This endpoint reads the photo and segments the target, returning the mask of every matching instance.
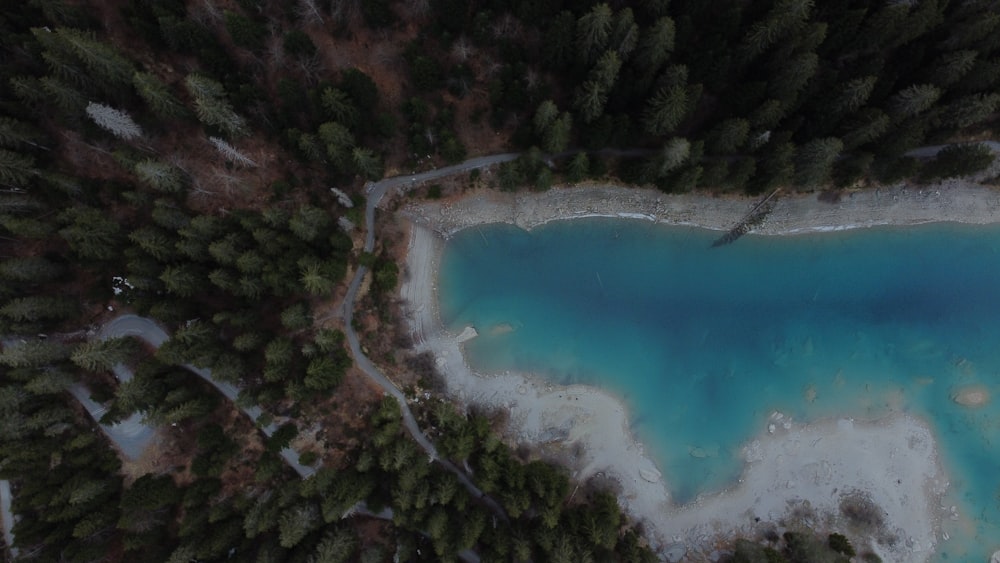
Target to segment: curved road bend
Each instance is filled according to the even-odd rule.
[[[408,406],[406,398],[399,388],[378,369],[362,351],[358,336],[352,324],[354,303],[361,282],[368,271],[367,267],[360,265],[350,283],[342,305],[342,316],[349,345],[359,368],[373,381],[396,400],[400,407],[403,423],[409,433],[431,459],[456,476],[469,493],[482,502],[507,522],[507,514],[500,505],[477,487],[465,473],[448,460],[440,457],[434,445],[421,430]],[[381,201],[392,189],[399,188],[404,191],[424,182],[474,170],[500,163],[512,161],[519,157],[519,152],[473,158],[459,164],[417,174],[393,177],[366,186],[366,234],[364,252],[371,252],[374,247],[374,219],[375,209]]]
[[[11,511],[12,498],[10,484],[8,480],[0,480],[0,523],[3,529],[3,538],[11,559],[16,559],[18,556],[18,551],[14,544],[14,538],[12,530],[14,524],[13,515]]]
[[[103,339],[118,337],[133,336],[141,339],[155,348],[159,348],[170,336],[153,320],[132,314],[127,314],[117,317],[103,326],[98,335]],[[188,363],[182,366],[211,384],[227,398],[235,403],[240,390],[232,384],[214,379],[211,374],[211,370],[196,367]],[[316,472],[316,468],[303,465],[298,462],[299,453],[287,447],[282,449],[279,455],[303,478],[311,476]],[[255,424],[264,412],[256,405],[247,407],[239,407]],[[269,437],[278,429],[278,425],[273,422],[260,429]],[[119,370],[123,366],[116,366],[115,374],[120,377]],[[128,376],[125,380],[132,378],[129,372]]]

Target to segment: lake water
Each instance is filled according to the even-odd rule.
[[[966,525],[948,524],[953,540],[942,543],[937,558],[943,561],[985,560],[1000,544],[1000,446],[1000,316],[1000,227],[940,224],[779,237],[748,236],[727,247],[710,248],[718,232],[631,220],[585,219],[550,223],[529,233],[507,224],[465,229],[448,242],[442,259],[439,286],[441,319],[451,331],[473,324],[481,335],[464,346],[471,366],[485,372],[515,370],[534,373],[556,382],[597,385],[622,397],[631,411],[633,430],[661,468],[677,503],[732,484],[741,472],[740,446],[766,427],[768,415],[777,409],[802,422],[836,415],[870,419],[901,410],[926,418],[934,428],[952,485],[949,502],[958,504]],[[980,409],[963,408],[950,400],[958,387],[984,385],[996,399]]]

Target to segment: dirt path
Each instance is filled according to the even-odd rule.
[[[421,430],[408,406],[405,396],[370,360],[362,351],[358,336],[352,324],[354,303],[359,287],[369,269],[360,265],[349,285],[342,307],[342,315],[349,346],[358,366],[368,377],[396,400],[400,406],[404,427],[427,454],[431,462],[436,462],[444,468],[455,475],[468,491],[506,521],[507,517],[502,507],[478,488],[465,473],[449,461],[440,457],[434,445]],[[375,234],[374,219],[375,209],[387,194],[396,189],[406,191],[424,182],[466,172],[504,162],[515,160],[520,155],[516,153],[502,154],[475,158],[456,165],[417,174],[389,178],[367,185],[366,226],[365,252],[373,251]]]

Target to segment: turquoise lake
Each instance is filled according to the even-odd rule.
[[[989,553],[1000,547],[1000,446],[1000,343],[1000,226],[933,225],[871,229],[790,236],[747,236],[726,247],[710,248],[719,232],[632,220],[584,219],[551,223],[528,232],[509,225],[490,225],[461,231],[444,247],[439,282],[440,314],[445,326],[454,331],[473,324],[481,335],[465,344],[469,364],[482,372],[527,371],[561,384],[582,383],[598,386],[622,397],[630,410],[633,430],[662,470],[676,503],[731,485],[741,473],[740,445],[763,431],[772,412],[778,410],[801,422],[835,416],[874,419],[900,410],[922,417],[933,426],[951,484],[948,502],[959,506],[964,525],[945,524],[953,539],[939,545],[938,561],[988,560]],[[976,410],[958,405],[950,399],[958,388],[972,385],[987,387],[995,400]]]

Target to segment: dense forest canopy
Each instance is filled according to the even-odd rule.
[[[355,328],[407,390],[430,386],[428,361],[408,354],[406,340],[391,328],[399,273],[389,240],[361,253],[365,181],[503,150],[523,150],[525,155],[497,171],[495,187],[546,189],[556,181],[608,176],[669,191],[697,189],[759,193],[790,186],[805,189],[955,176],[987,168],[994,155],[971,141],[989,138],[1000,108],[1000,3],[987,1],[766,1],[363,0],[32,0],[8,4],[0,15],[0,241],[0,476],[13,484],[14,536],[21,555],[44,561],[340,561],[439,560],[472,553],[484,560],[639,561],[655,558],[607,491],[588,485],[578,494],[565,471],[505,446],[483,413],[465,413],[436,398],[413,407],[439,450],[501,508],[473,496],[440,464],[431,463],[403,428],[398,404],[380,396],[354,367],[337,311],[349,274],[364,266],[374,273]],[[79,389],[106,409],[100,422],[110,425],[138,412],[146,424],[161,428],[155,453],[139,460],[123,459],[68,390]],[[128,338],[97,339],[95,330],[122,309],[155,319],[173,335],[159,348]],[[236,406],[184,366],[210,369],[213,379],[241,388]],[[316,475],[299,480],[278,454],[292,444]],[[933,161],[905,156],[915,146],[956,142]],[[812,542],[786,538],[786,556],[800,560],[795,547]],[[135,374],[126,382],[112,374],[121,363]],[[251,421],[237,409],[252,406],[265,414]]]

